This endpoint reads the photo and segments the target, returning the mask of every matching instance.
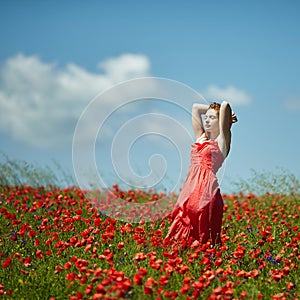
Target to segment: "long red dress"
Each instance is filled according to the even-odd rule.
[[[214,244],[221,243],[221,230],[223,211],[223,200],[220,192],[216,173],[224,161],[224,157],[219,148],[218,143],[214,140],[208,140],[200,144],[196,142],[192,144],[191,155],[191,163],[186,180],[180,193],[174,209],[172,215],[174,219],[170,227],[166,238],[175,239],[183,239],[187,240],[191,237],[201,244],[205,243],[210,240]]]

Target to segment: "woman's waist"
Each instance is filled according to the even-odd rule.
[[[192,168],[200,171],[203,170],[216,174],[220,167],[219,165],[210,163],[206,163],[202,161],[191,161],[190,166],[190,168]]]

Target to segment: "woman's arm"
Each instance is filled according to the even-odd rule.
[[[233,119],[232,111],[230,106],[228,102],[224,101],[221,104],[219,115],[219,123],[220,133],[218,139],[218,141],[219,147],[225,158],[227,156],[230,150],[231,138],[231,127]]]
[[[207,109],[208,111],[209,105],[207,104],[202,104],[194,103],[192,107],[192,124],[194,132],[196,139],[198,139],[205,131],[203,127],[203,125],[201,115],[206,113]]]

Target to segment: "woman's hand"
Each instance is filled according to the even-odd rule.
[[[231,121],[232,123],[236,123],[238,120],[234,112],[232,111]]]

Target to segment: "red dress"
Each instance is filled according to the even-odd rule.
[[[183,239],[187,240],[191,237],[201,243],[205,243],[209,240],[214,244],[221,243],[221,230],[223,211],[223,200],[220,193],[218,182],[216,174],[225,159],[219,148],[218,143],[214,140],[208,140],[201,144],[196,142],[192,144],[191,155],[191,163],[186,180],[180,193],[174,209],[172,215],[174,219],[170,227],[166,238],[175,239]]]

